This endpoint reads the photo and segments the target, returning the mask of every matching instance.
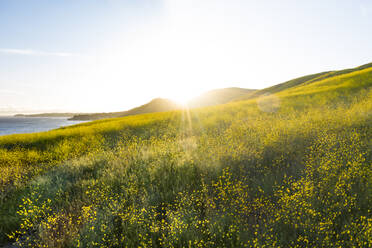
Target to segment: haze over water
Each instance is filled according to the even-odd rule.
[[[46,131],[54,129],[65,126],[81,123],[83,121],[70,121],[66,118],[56,117],[51,118],[41,117],[8,117],[0,116],[0,136],[5,135],[13,134],[30,133]]]

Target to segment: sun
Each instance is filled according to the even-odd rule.
[[[173,101],[183,106],[186,106],[189,102],[191,100],[198,95],[193,92],[188,90],[179,90],[181,91],[176,91],[169,94],[167,98],[168,98]]]

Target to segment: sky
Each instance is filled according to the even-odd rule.
[[[94,0],[0,0],[0,113],[21,112],[71,111],[76,112],[100,112],[121,111],[146,103],[157,96],[182,101],[212,89],[230,87],[260,89],[308,74],[353,67],[372,62],[372,0],[315,0],[309,1],[285,0]]]

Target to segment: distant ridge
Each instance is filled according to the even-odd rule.
[[[209,91],[199,96],[194,98],[190,101],[188,103],[188,107],[192,108],[199,107],[211,106],[213,105],[224,104],[251,93],[255,92],[256,90],[241,88],[235,87],[231,87],[229,88],[217,89]]]
[[[261,96],[261,95],[277,93],[285,90],[303,85],[312,83],[326,79],[331,77],[338,76],[349,73],[366,69],[372,67],[372,63],[368,63],[357,67],[348,69],[333,71],[327,71],[319,73],[304,76],[287,81],[261,90],[258,90],[254,92],[234,99],[233,101],[238,101],[252,99]]]
[[[172,101],[168,99],[160,98],[156,98],[148,103],[132,109],[125,111],[117,112],[103,113],[83,114],[75,115],[68,120],[95,120],[107,118],[114,118],[147,113],[160,112],[182,109],[185,107]],[[245,95],[250,92],[254,92],[254,90],[240,88],[234,87],[230,87],[232,88],[227,88],[212,90],[205,93],[191,100],[187,105],[190,108],[202,107],[227,103],[237,98]]]
[[[95,120],[107,118],[114,118],[127,116],[141,114],[157,112],[161,112],[174,110],[183,108],[182,107],[182,106],[170,100],[161,98],[155,98],[148,103],[135,108],[131,109],[127,111],[118,112],[102,113],[86,114],[80,115],[76,115],[69,119],[70,120]]]
[[[189,101],[187,107],[191,108],[204,107],[252,99],[268,94],[273,94],[283,92],[292,92],[298,88],[301,88],[314,83],[320,82],[326,79],[364,70],[372,67],[372,62],[364,65],[349,69],[334,71],[327,71],[300,77],[264,89],[258,90],[249,89],[234,87],[211,90]],[[156,98],[148,103],[126,111],[105,113],[83,114],[74,115],[74,116],[68,120],[95,120],[107,118],[114,118],[147,113],[170,111],[184,108],[185,107],[168,99]]]

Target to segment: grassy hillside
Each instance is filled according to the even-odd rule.
[[[95,120],[107,118],[115,118],[133,115],[143,114],[148,113],[161,112],[179,109],[181,109],[184,107],[170,100],[166,99],[156,98],[148,103],[132,109],[127,111],[106,113],[80,114],[75,115],[69,120]],[[191,100],[187,105],[191,108],[202,107],[215,105],[222,104],[229,102],[236,98],[244,96],[249,93],[254,91],[254,90],[232,87],[233,88],[218,89],[207,92]]]
[[[0,137],[0,166],[2,176],[0,180],[0,234],[3,243],[15,242],[24,247],[370,247],[372,243],[372,152],[372,67],[326,77],[309,83],[295,84],[274,94],[222,105],[196,109],[147,114],[90,122],[42,133],[6,136]]]
[[[329,78],[349,73],[354,72],[360,71],[372,67],[372,62],[364,65],[353,68],[336,71],[328,71],[309,75],[290,80],[286,82],[276,85],[241,96],[234,99],[234,101],[244,100],[256,98],[264,95],[277,93],[291,88],[304,85],[309,84]]]
[[[107,118],[115,118],[133,115],[143,114],[148,113],[161,112],[173,110],[182,108],[183,107],[167,99],[155,98],[157,99],[154,99],[148,103],[135,108],[131,109],[127,111],[118,112],[104,113],[98,113],[88,114],[76,115],[69,119],[71,120],[95,120]]]

